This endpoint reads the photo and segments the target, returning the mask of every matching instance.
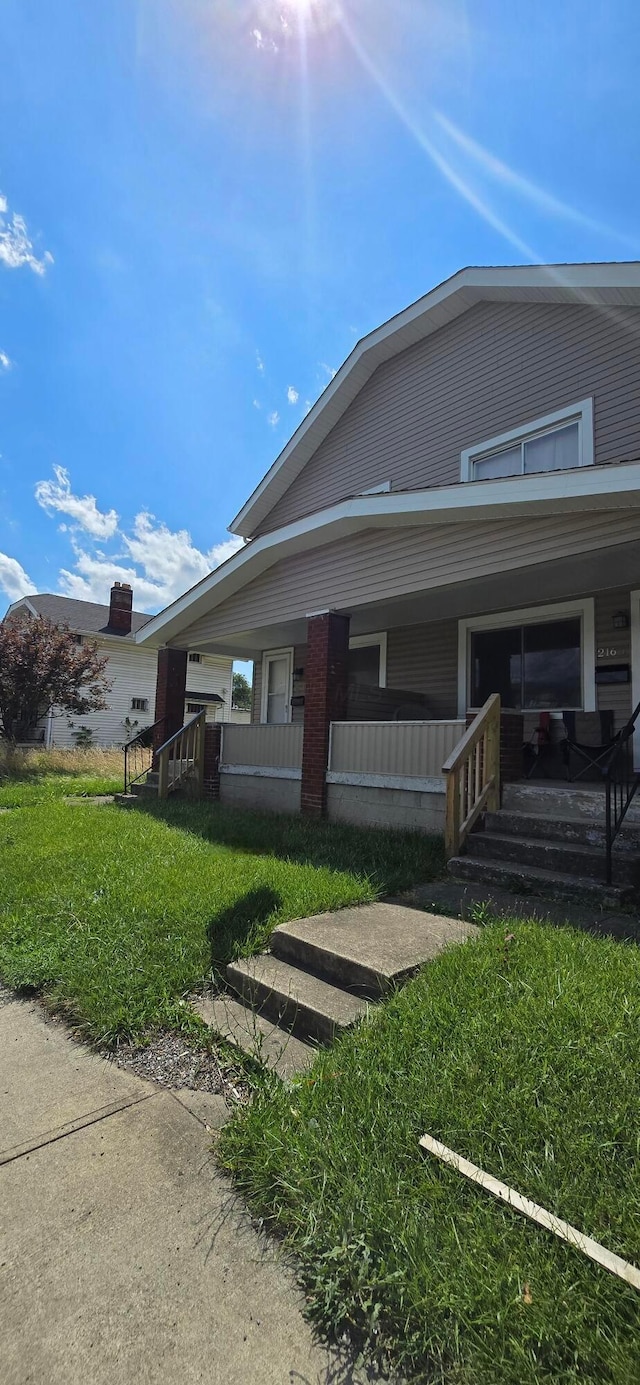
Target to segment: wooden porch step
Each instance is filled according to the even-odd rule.
[[[260,1016],[278,1024],[282,1023],[294,1033],[324,1044],[330,1043],[338,1032],[353,1025],[367,1011],[367,1002],[337,987],[270,954],[263,955],[231,963],[226,972],[228,983]]]
[[[494,886],[519,895],[540,895],[594,904],[602,909],[611,910],[618,909],[634,896],[634,889],[629,886],[608,886],[593,879],[580,878],[530,865],[524,865],[494,859],[484,860],[468,855],[451,858],[448,863],[448,872],[456,879]]]
[[[493,830],[471,834],[467,840],[466,851],[469,857],[506,865],[513,862],[525,869],[536,867],[559,874],[575,877],[582,882],[604,882],[606,877],[606,861],[603,845],[596,850],[592,845],[545,838],[498,833]],[[640,877],[640,854],[628,851],[615,854],[615,879],[618,886],[638,884]]]

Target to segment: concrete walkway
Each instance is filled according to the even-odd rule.
[[[2,992],[0,1002],[0,1376],[4,1385],[161,1385],[186,1385],[199,1380],[211,1385],[330,1385],[372,1379],[351,1371],[348,1362],[316,1345],[301,1315],[301,1300],[277,1250],[260,1237],[211,1159],[212,1129],[222,1124],[226,1109],[221,1098],[196,1093],[163,1091],[116,1068],[68,1038],[63,1027],[46,1020],[37,1004],[21,1002]]]

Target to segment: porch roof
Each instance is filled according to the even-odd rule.
[[[351,499],[251,541],[244,548],[145,625],[136,636],[136,642],[154,647],[177,642],[193,624],[283,559],[318,548],[367,530],[488,521],[548,514],[556,515],[591,511],[640,509],[640,462],[623,462],[613,465],[593,466],[567,471],[496,480],[479,481],[426,490],[363,496]],[[464,583],[464,554],[461,554],[460,583]]]

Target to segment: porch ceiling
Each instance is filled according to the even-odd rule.
[[[518,572],[492,574],[483,578],[418,592],[397,599],[360,606],[350,612],[347,607],[340,608],[344,614],[351,614],[351,634],[355,636],[416,624],[463,618],[552,602],[622,587],[640,588],[640,549],[637,541],[525,568]],[[197,644],[202,652],[240,658],[255,658],[264,650],[305,643],[307,636],[306,619],[299,619],[239,632],[221,642]]]

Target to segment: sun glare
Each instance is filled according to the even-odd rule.
[[[262,0],[260,7],[262,23],[271,31],[278,31],[281,37],[289,33],[293,34],[302,29],[310,34],[325,31],[330,28],[338,21],[340,14],[339,0]]]

